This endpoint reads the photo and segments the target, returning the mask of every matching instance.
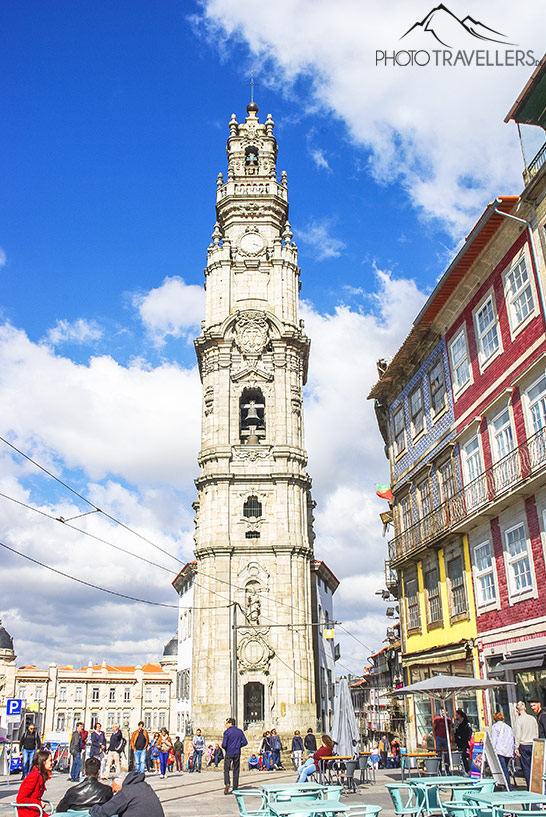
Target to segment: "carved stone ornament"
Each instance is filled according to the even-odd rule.
[[[245,446],[233,446],[233,452],[234,458],[238,460],[244,460],[253,462],[259,459],[265,459],[270,456],[272,446],[255,445],[257,446],[243,445]]]
[[[268,672],[270,662],[275,653],[260,633],[246,633],[241,639],[239,643],[237,652],[238,662],[240,672],[246,672],[260,670]]]
[[[269,339],[269,327],[267,321],[262,312],[254,311],[242,312],[238,318],[235,327],[235,337],[237,345],[241,352],[246,355],[260,355],[266,347]]]

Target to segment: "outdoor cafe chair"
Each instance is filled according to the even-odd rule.
[[[341,785],[335,785],[333,784],[328,786],[326,790],[324,799],[336,801],[339,801],[343,788]]]
[[[11,805],[14,809],[15,813],[15,817],[19,817],[19,809],[30,808],[34,808],[39,810],[39,817],[43,817],[45,815],[49,815],[53,813],[54,809],[53,803],[50,801],[43,801],[45,808],[41,804],[27,803],[22,803],[12,802]]]
[[[360,771],[360,783],[367,783],[371,782],[375,783],[375,769],[372,764],[370,764],[368,755],[364,756],[360,756],[358,760],[358,767]]]
[[[454,771],[455,769],[459,772],[465,773],[462,762],[462,753],[459,751],[453,751],[451,758],[451,767]]]
[[[270,802],[287,802],[303,800],[306,801],[315,801],[324,799],[324,790],[320,789],[314,790],[308,790],[288,789],[271,792],[270,797]]]
[[[427,775],[435,776],[440,774],[441,757],[425,757],[424,760],[424,774]]]
[[[423,809],[423,797],[421,793],[414,791],[411,787],[404,784],[385,784],[392,800],[396,817],[418,817],[421,813]],[[407,790],[408,796],[405,805],[402,796],[402,790]]]
[[[382,810],[381,806],[366,804],[356,804],[354,805],[348,805],[347,810],[345,813],[351,817],[377,817]]]
[[[357,784],[354,777],[358,764],[358,760],[349,760],[345,762],[345,788],[347,792],[356,793],[357,789]]]
[[[468,802],[458,802],[452,801],[450,802],[444,802],[442,805],[446,817],[477,817],[478,813],[478,809],[476,807],[472,807]]]
[[[410,757],[406,755],[402,754],[401,757],[401,763],[402,777],[411,777],[411,772],[414,771],[419,775],[420,774],[419,761],[418,757]]]
[[[232,792],[236,799],[241,817],[270,817],[270,812],[267,806],[265,793],[260,789],[250,789],[239,789]],[[254,799],[255,808],[248,808],[245,798]]]

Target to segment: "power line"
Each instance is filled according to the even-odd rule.
[[[71,575],[57,569],[15,549],[0,541],[0,547],[1,547],[37,565],[61,576],[81,584],[100,591],[129,600],[154,606],[178,609],[184,609],[188,610],[195,609],[205,610],[214,609],[219,609],[220,606],[196,608],[179,608],[179,604],[170,604],[162,602],[157,602],[132,596],[105,588]],[[231,605],[223,605],[223,607],[227,607]]]
[[[50,477],[92,507],[94,512],[98,512],[148,544],[171,558],[175,559],[178,563],[184,565],[183,561],[110,514],[104,511],[24,452],[19,449],[5,438],[0,435],[0,440]],[[75,530],[91,537],[118,550],[169,572],[169,569],[136,554],[88,532],[69,524],[69,520],[65,520],[59,517],[53,517],[46,513],[4,494],[0,494],[2,496],[54,520],[59,521]],[[230,581],[201,572],[201,576],[230,586],[236,590],[244,591],[244,587],[232,584]],[[342,629],[368,651],[372,653],[371,649],[346,628],[339,624]],[[299,613],[302,611],[297,607],[278,600],[276,604]],[[208,591],[224,599],[230,601],[209,588]],[[257,591],[258,596],[266,597],[265,591]],[[199,586],[208,589],[199,583],[195,582]]]
[[[90,532],[73,525],[67,520],[60,517],[56,517],[42,510],[15,498],[0,492],[0,496],[28,509],[51,520],[60,522],[65,526],[97,541],[107,545],[117,550],[140,560],[152,566],[156,567],[165,571],[172,575],[175,575],[172,570],[164,566],[154,562],[142,556],[113,543]]]
[[[19,449],[5,438],[0,435],[0,440],[46,474],[89,505],[97,512],[99,512],[109,519],[135,535],[153,547],[181,564],[185,563],[177,557],[170,553],[163,548],[156,544],[97,506],[92,502],[28,455]]]

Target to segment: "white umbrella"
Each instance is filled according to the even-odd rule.
[[[439,674],[432,677],[396,690],[388,695],[407,695],[420,694],[427,695],[441,701],[444,714],[450,766],[452,768],[452,757],[449,737],[447,713],[445,706],[446,698],[466,692],[488,689],[508,684],[512,682],[507,682],[459,676],[450,676]]]
[[[338,754],[342,756],[353,756],[357,750],[359,742],[359,731],[353,707],[347,679],[342,677],[338,684],[338,693],[334,702],[334,714],[332,732],[332,739],[336,745]]]

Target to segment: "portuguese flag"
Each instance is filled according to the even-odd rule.
[[[393,498],[392,492],[390,484],[376,484],[376,493],[379,497],[387,500],[392,502]]]

